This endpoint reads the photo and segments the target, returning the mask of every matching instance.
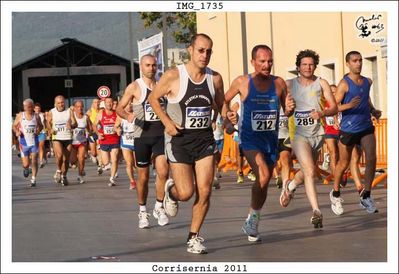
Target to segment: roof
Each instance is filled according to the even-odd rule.
[[[94,52],[99,55],[100,55],[104,58],[109,59],[115,62],[126,66],[130,66],[130,60],[124,58],[114,54],[88,44],[84,43],[80,41],[75,38],[61,38],[62,44],[53,48],[26,61],[16,65],[13,68],[13,72],[26,69],[33,67],[39,63],[42,62],[52,56],[56,55],[61,52],[65,51],[66,48],[71,47],[79,48],[85,50]]]

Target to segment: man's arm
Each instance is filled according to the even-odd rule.
[[[99,139],[103,139],[103,134],[98,131],[98,125],[100,122],[102,118],[102,116],[103,110],[100,110],[93,125],[93,131],[98,135]]]
[[[342,79],[338,85],[337,88],[335,95],[335,99],[338,106],[338,111],[341,112],[356,107],[360,104],[360,96],[357,96],[353,98],[352,99],[349,103],[343,104],[342,105],[342,100],[343,100],[346,93],[348,92],[349,88],[348,84],[347,84],[346,80]]]
[[[329,106],[328,109],[325,109],[320,112],[320,118],[324,117],[325,116],[332,116],[336,114],[337,114],[338,110],[337,103],[334,96],[332,92],[329,84],[326,80],[322,79],[321,78],[320,83],[322,88],[323,94]]]
[[[233,98],[238,94],[240,94],[240,96],[243,96],[241,88],[244,84],[246,79],[249,79],[245,76],[240,76],[233,80],[233,81],[227,92],[225,93],[224,97],[224,101],[223,108],[221,114],[224,119],[227,118],[234,124],[238,123],[238,117],[237,112],[231,111],[230,108],[230,103]]]
[[[116,113],[122,118],[127,120],[127,121],[131,123],[133,121],[134,117],[134,113],[129,113],[125,111],[126,106],[131,103],[132,103],[134,98],[139,98],[140,94],[139,93],[140,89],[138,84],[136,83],[138,82],[134,82],[130,84],[129,84],[127,88],[126,88],[122,97],[118,104],[116,109]]]
[[[19,137],[21,132],[20,131],[19,126],[21,119],[21,113],[18,113],[16,116],[16,117],[13,124],[12,128],[17,138],[18,137]]]
[[[172,89],[171,87],[174,82],[179,80],[179,74],[177,69],[172,69],[165,72],[161,77],[158,83],[149,95],[148,100],[153,110],[160,119],[162,123],[163,123],[165,127],[165,131],[168,135],[173,136],[179,134],[179,129],[184,129],[179,125],[178,125],[173,121],[170,118],[167,114],[162,108],[159,99],[168,95],[172,93]]]
[[[48,132],[50,135],[53,134],[52,121],[52,113],[53,112],[49,111],[47,117],[46,122],[47,120],[47,128]]]
[[[224,106],[225,102],[224,87],[223,80],[220,74],[216,72],[214,72],[214,81],[215,97],[215,101],[217,109],[216,111],[222,114],[222,110]],[[216,117],[218,116],[216,112],[215,114],[215,118]],[[216,118],[215,119],[216,122]]]
[[[292,94],[288,92],[288,88],[285,81],[282,78],[278,77],[275,81],[275,82],[277,89],[277,94],[279,98],[284,113],[287,117],[291,116],[294,112],[295,108],[295,102],[291,95]]]
[[[38,114],[34,114],[36,118],[37,124],[36,134],[38,135],[43,129],[43,127],[44,127],[42,123],[39,115]]]

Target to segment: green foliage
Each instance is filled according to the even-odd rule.
[[[144,27],[148,28],[154,24],[161,30],[163,26],[163,16],[166,16],[166,27],[170,28],[174,25],[176,30],[172,32],[173,37],[177,43],[188,44],[191,38],[196,32],[196,14],[191,12],[177,12],[171,13],[148,12],[140,12],[140,17],[144,22]]]

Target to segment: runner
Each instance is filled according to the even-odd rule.
[[[212,123],[213,132],[218,151],[216,152],[215,157],[215,171],[213,183],[213,187],[216,189],[220,189],[220,185],[219,178],[221,178],[219,166],[219,163],[221,159],[221,154],[223,149],[224,137],[224,133],[223,120],[220,114],[216,113],[217,117],[215,122]],[[213,115],[215,115],[215,111],[212,111]]]
[[[93,163],[97,165],[97,171],[99,175],[102,174],[101,163],[101,156],[99,152],[98,145],[98,135],[94,132],[88,137],[89,143],[90,157]],[[97,116],[100,109],[100,100],[96,98],[94,98],[92,102],[91,108],[86,112],[86,114],[90,119],[92,126],[95,122]]]
[[[13,126],[13,130],[15,134],[19,140],[19,145],[23,169],[23,174],[26,179],[30,175],[29,167],[32,166],[32,174],[29,186],[34,187],[36,186],[37,164],[38,149],[39,143],[38,138],[38,134],[42,131],[43,127],[39,116],[34,111],[34,103],[32,99],[28,98],[23,101],[23,107],[24,111],[17,114]]]
[[[153,216],[157,219],[160,226],[168,225],[169,220],[163,207],[163,202],[165,194],[164,191],[165,183],[168,177],[169,167],[164,152],[164,127],[148,102],[148,97],[152,92],[155,85],[156,61],[155,57],[151,55],[143,55],[140,61],[140,69],[142,73],[142,78],[139,78],[128,86],[117,108],[118,115],[132,123],[135,118],[134,136],[136,164],[138,172],[137,197],[139,205],[139,228],[150,228],[149,217],[146,206],[148,194],[149,170],[152,154],[155,160],[156,174],[155,184],[156,188],[156,201],[153,212]],[[129,113],[124,110],[128,104],[133,104],[133,113]],[[163,98],[158,98],[164,110],[167,101]]]
[[[211,55],[213,42],[207,34],[195,34],[188,48],[191,60],[186,64],[180,65],[165,72],[149,97],[149,101],[154,111],[158,115],[165,127],[165,150],[171,169],[173,178],[166,181],[165,190],[164,208],[169,216],[176,216],[178,209],[178,201],[188,201],[196,192],[196,197],[193,205],[191,225],[187,240],[187,251],[191,253],[200,254],[208,253],[206,247],[201,243],[205,240],[198,235],[208,210],[214,172],[214,154],[217,149],[213,135],[211,116],[212,107],[220,111],[224,100],[223,82],[220,74],[208,68]],[[165,113],[158,100],[167,95],[168,103]]]
[[[319,62],[319,55],[312,50],[304,50],[299,52],[296,58],[296,66],[299,73],[299,77],[287,80],[288,90],[292,95],[296,103],[295,111],[292,119],[293,123],[289,125],[292,136],[290,134],[290,140],[292,148],[302,169],[297,172],[293,181],[288,182],[280,197],[280,203],[283,207],[287,206],[292,197],[296,186],[304,182],[307,196],[313,211],[311,221],[315,228],[322,228],[323,217],[319,207],[315,183],[316,163],[319,152],[324,142],[324,129],[320,120],[326,116],[331,116],[337,114],[337,105],[329,85],[327,81],[313,74]],[[323,102],[324,98],[327,102],[330,108],[323,109]]]
[[[112,110],[113,98],[107,97],[104,102],[105,108],[99,111],[93,128],[98,136],[101,152],[101,157],[103,166],[100,168],[104,171],[111,170],[108,186],[111,187],[116,185],[116,178],[118,166],[118,158],[120,143],[119,137],[115,130],[115,124],[117,116],[115,111]],[[99,172],[100,175],[103,172]]]
[[[44,126],[41,132],[40,132],[38,137],[39,145],[39,167],[42,168],[44,167],[45,163],[47,163],[47,159],[45,151],[45,142],[47,138],[46,129]],[[35,113],[38,115],[39,115],[41,122],[42,126],[46,124],[45,117],[44,113],[41,112],[41,107],[40,103],[35,103],[34,108]]]
[[[85,160],[87,145],[87,139],[88,133],[92,133],[92,126],[90,120],[88,116],[84,114],[84,105],[82,100],[76,100],[73,105],[74,115],[77,122],[77,126],[73,132],[72,148],[71,155],[71,163],[74,164],[78,161],[78,177],[77,179],[80,184],[83,184],[85,181],[85,173],[84,169],[85,165]]]
[[[61,95],[55,96],[55,107],[51,109],[48,115],[47,126],[48,132],[52,135],[53,147],[56,159],[56,165],[57,169],[54,178],[56,183],[60,183],[64,186],[68,185],[67,174],[69,166],[69,161],[70,155],[72,148],[72,131],[77,125],[76,121],[71,109],[65,109],[65,98]]]
[[[375,175],[376,165],[376,141],[374,133],[374,128],[371,117],[373,116],[378,120],[381,115],[381,111],[374,108],[371,102],[369,94],[372,80],[361,75],[362,67],[362,54],[356,51],[351,51],[346,54],[345,58],[346,64],[349,69],[349,73],[345,75],[338,85],[336,95],[337,104],[343,102],[339,110],[342,111],[342,117],[340,135],[340,139],[338,145],[340,158],[336,167],[334,179],[334,188],[330,193],[331,207],[333,212],[337,215],[342,215],[344,211],[342,205],[343,201],[340,194],[340,184],[342,179],[342,175],[349,165],[352,152],[355,145],[360,145],[364,151],[366,165],[364,182],[365,190],[360,200],[360,206],[365,209],[369,213],[377,213],[378,211],[371,196],[371,185]]]
[[[225,96],[226,103],[230,102],[236,94],[240,94],[241,102],[241,112],[239,116],[239,123],[240,145],[251,168],[254,171],[256,179],[252,186],[251,199],[251,203],[248,216],[242,228],[243,232],[247,235],[249,241],[254,242],[261,240],[258,230],[260,216],[260,212],[266,200],[267,196],[268,183],[272,175],[273,169],[278,159],[278,126],[280,105],[287,117],[293,114],[295,103],[287,92],[285,83],[283,79],[271,74],[273,62],[272,50],[267,45],[257,45],[252,50],[252,55],[251,63],[255,71],[248,75],[243,75],[236,78],[232,83]],[[237,123],[237,113],[229,111],[226,116],[234,123]]]
[[[124,159],[126,163],[126,171],[130,181],[130,190],[135,189],[136,187],[136,182],[134,178],[135,159],[134,152],[134,119],[132,123],[130,123],[125,119],[118,116],[115,125],[116,131],[119,136],[121,136],[121,148]],[[130,114],[132,113],[132,107],[130,103],[125,109],[126,112]]]

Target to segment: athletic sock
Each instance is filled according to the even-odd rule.
[[[146,209],[146,205],[145,204],[143,205],[139,205],[139,208],[140,212],[146,212],[147,210]]]
[[[250,211],[249,218],[251,216],[259,218],[260,214],[260,211],[262,210],[257,210],[251,209]]]
[[[187,240],[187,242],[191,239],[198,235],[198,233],[196,232],[189,232]]]
[[[155,209],[163,208],[162,207],[163,205],[163,201],[159,201],[157,198],[155,205]]]
[[[333,197],[337,197],[336,198],[340,197],[340,191],[337,191],[333,190]]]
[[[295,190],[296,188],[296,186],[295,179],[294,179],[288,183],[288,190],[291,192]]]

